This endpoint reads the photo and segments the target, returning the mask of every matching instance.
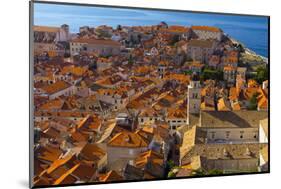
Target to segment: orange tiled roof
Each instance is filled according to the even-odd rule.
[[[224,69],[224,71],[235,71],[235,67],[229,66],[225,66]]]
[[[87,160],[92,161],[98,161],[103,158],[106,154],[106,153],[103,149],[99,148],[96,144],[93,144],[87,143],[83,148],[80,153],[81,157],[82,157]]]
[[[126,147],[133,148],[146,147],[148,146],[148,142],[143,139],[139,134],[131,132],[124,131],[115,135],[108,143],[109,146],[118,147]]]
[[[158,113],[155,109],[151,108],[147,108],[145,109],[144,109],[140,112],[139,117],[156,117],[160,115]]]
[[[122,80],[121,76],[117,75],[113,75],[113,76],[108,77],[100,79],[101,80],[96,81],[96,84],[105,85],[113,85],[121,81],[122,81]]]
[[[52,162],[53,162],[59,158],[62,154],[62,151],[58,148],[56,148],[48,146],[40,146],[40,147],[37,152],[36,150],[35,153],[37,154],[37,158],[41,160]]]
[[[163,157],[164,156],[151,150],[141,153],[135,160],[135,163],[136,167],[141,168],[145,168],[145,167],[149,162],[156,165],[161,166],[162,166],[164,162]]]
[[[82,67],[71,65],[73,66],[67,66],[63,67],[62,71],[61,72],[62,74],[66,74],[71,73],[78,76],[82,76],[87,70],[87,69]]]
[[[249,79],[248,82],[248,87],[250,88],[254,88],[259,87],[259,84],[257,83],[258,82],[253,79]]]
[[[87,136],[84,135],[78,131],[71,133],[71,138],[73,141],[74,142],[83,142],[87,140]]]
[[[186,110],[187,109],[180,108],[174,109],[176,108],[169,108],[168,111],[167,118],[170,119],[185,119],[187,117]]]
[[[91,115],[87,115],[79,124],[77,127],[77,129],[84,129],[82,128],[87,129],[85,128],[92,129],[97,129],[99,128],[101,124],[101,120],[98,116],[94,115],[90,116]]]
[[[219,112],[220,111],[230,111],[229,107],[226,105],[226,102],[224,98],[222,98],[218,100],[218,104],[217,104]]]
[[[123,180],[123,177],[119,175],[116,171],[112,170],[110,171],[104,175],[100,176],[99,180],[102,182],[106,182],[115,181]]]
[[[54,99],[52,100],[51,100],[47,102],[39,107],[40,110],[48,110],[61,109],[62,105],[63,105],[64,101],[60,99]]]
[[[237,89],[235,87],[231,87],[229,91],[229,99],[232,100],[237,100],[239,95],[238,93],[237,95]]]
[[[221,29],[217,28],[218,27],[204,26],[192,26],[191,29],[194,30],[201,30],[215,32],[221,32]]]
[[[197,61],[195,61],[189,64],[191,65],[189,66],[194,67],[201,68],[205,65]]]
[[[189,75],[181,74],[168,74],[170,75],[165,75],[165,79],[174,80],[176,80],[182,82],[186,84],[188,84],[190,80],[190,76]]]
[[[240,102],[234,102],[230,105],[232,105],[232,110],[237,111],[239,111],[241,108],[240,104],[238,103]]]
[[[189,29],[188,27],[173,25],[174,26],[170,26],[167,28],[162,28],[161,31],[164,31],[174,33],[186,33],[190,30]]]
[[[73,117],[82,118],[88,115],[89,114],[91,113],[89,112],[83,112],[77,111],[71,110],[73,111],[35,111],[35,116],[45,116],[50,117],[48,116],[55,117]]]
[[[135,72],[138,73],[147,73],[151,71],[151,67],[149,66],[140,66],[136,68],[135,67]]]
[[[42,26],[33,26],[33,31],[36,32],[50,32],[55,33],[60,31],[60,28],[58,27]]]
[[[68,162],[70,162],[76,159],[74,155],[70,154],[69,154],[64,157],[60,159],[55,160],[47,170],[47,174],[49,174],[56,170],[58,167],[62,166]]]
[[[77,164],[67,171],[53,183],[53,185],[64,184],[72,184],[76,182],[77,181],[77,177],[76,179],[75,177],[71,175],[80,165],[80,163]]]
[[[50,94],[53,94],[60,91],[70,87],[71,85],[69,84],[64,81],[59,81],[57,82],[47,86],[45,86],[41,89]]]

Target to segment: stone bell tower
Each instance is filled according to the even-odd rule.
[[[190,83],[188,86],[187,99],[187,122],[189,125],[189,117],[190,113],[194,114],[198,114],[200,113],[201,99],[201,89],[199,77],[197,74],[193,74],[191,78]]]

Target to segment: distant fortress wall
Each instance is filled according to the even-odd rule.
[[[69,30],[69,26],[65,24],[60,27],[39,26],[35,26],[33,27],[34,33],[34,40],[35,42],[44,43],[50,43],[62,41],[68,41],[70,38]]]

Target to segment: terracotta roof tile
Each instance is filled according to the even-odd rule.
[[[109,146],[116,147],[122,147],[135,148],[144,147],[148,147],[148,142],[143,139],[139,134],[125,131],[124,131],[115,135],[108,143]]]
[[[52,84],[44,87],[41,89],[49,94],[53,94],[62,90],[69,88],[71,85],[67,83],[64,81],[59,81],[57,82]]]
[[[204,26],[192,26],[191,29],[194,30],[201,30],[213,32],[221,32],[221,29],[217,28],[218,27]]]
[[[104,175],[100,176],[99,180],[102,182],[106,182],[117,181],[123,180],[123,177],[119,175],[116,171],[112,170],[110,171]]]

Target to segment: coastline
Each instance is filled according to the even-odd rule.
[[[247,47],[241,42],[231,37],[230,35],[226,34],[224,35],[233,43],[240,44],[243,48],[245,50],[245,54],[255,57],[262,59],[263,62],[261,63],[265,63],[268,64],[268,58],[256,53],[257,52],[255,52]]]

